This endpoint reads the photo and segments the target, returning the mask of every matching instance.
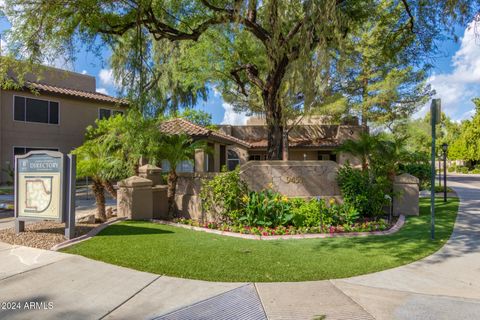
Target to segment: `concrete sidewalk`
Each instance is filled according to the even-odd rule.
[[[480,312],[480,176],[451,177],[451,185],[458,193],[462,201],[454,233],[446,246],[432,256],[409,265],[372,274],[348,279],[290,283],[218,283],[174,278],[136,271],[72,255],[36,249],[0,244],[0,319],[196,319],[312,319],[324,316],[328,319],[479,319]],[[13,302],[21,308],[15,310],[1,309],[4,302]],[[40,302],[31,305],[24,302]]]

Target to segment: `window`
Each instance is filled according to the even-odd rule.
[[[180,173],[182,172],[186,172],[193,173],[194,171],[194,164],[192,160],[183,160],[185,161],[181,161],[177,166],[176,171]],[[161,163],[161,167],[163,172],[169,172],[170,170],[170,163],[167,161],[169,160],[162,160]]]
[[[330,160],[336,162],[336,154],[331,153],[329,152],[319,151],[318,154],[318,160]]]
[[[249,156],[249,161],[255,160],[254,161],[266,160],[266,155],[253,154]]]
[[[229,171],[235,170],[235,169],[239,164],[240,166],[240,160],[238,155],[237,152],[236,152],[232,150],[228,150],[227,153],[227,166]]]
[[[59,106],[58,102],[15,96],[14,99],[14,120],[18,121],[31,122],[51,124],[59,124]]]
[[[124,112],[120,110],[116,110],[110,109],[100,108],[99,111],[99,119],[107,119],[113,115],[114,116],[119,114],[123,114]]]

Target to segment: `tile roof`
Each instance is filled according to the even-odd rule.
[[[238,144],[251,149],[267,148],[268,143],[267,139],[250,140],[246,141],[227,134],[212,130],[206,128],[195,124],[187,120],[180,118],[177,118],[160,123],[160,130],[167,134],[186,134],[195,138],[213,138]],[[330,136],[320,135],[319,134],[315,135],[309,136],[302,131],[302,135],[297,134],[294,130],[289,138],[289,146],[296,148],[321,148],[338,147],[340,144],[333,134],[337,130],[331,130]]]
[[[202,127],[182,118],[176,118],[171,120],[165,121],[160,124],[160,131],[167,134],[186,134],[192,137],[201,138],[212,138],[222,140],[241,145],[250,149],[251,145],[247,142],[229,135]]]
[[[103,94],[96,92],[81,91],[76,89],[64,88],[56,86],[34,82],[26,82],[26,87],[31,88],[43,92],[66,95],[84,99],[86,99],[122,105],[126,106],[128,104],[127,100],[113,97]]]

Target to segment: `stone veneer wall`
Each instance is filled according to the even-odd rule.
[[[288,197],[303,197],[308,198],[313,197],[332,198],[341,199],[341,194],[336,180],[337,172],[339,165],[332,161],[250,161],[240,167],[241,177],[248,185],[251,190],[259,191],[266,188],[270,188]],[[200,195],[202,180],[207,179],[212,179],[217,173],[180,173],[177,184],[176,195],[176,202],[179,216],[199,220],[212,219],[213,217],[207,216],[202,209]]]
[[[241,177],[249,186],[252,190],[259,191],[266,188],[270,188],[288,197],[320,197],[324,198],[333,197],[340,197],[341,193],[336,180],[337,172],[339,165],[333,161],[250,161],[241,167],[240,171]]]

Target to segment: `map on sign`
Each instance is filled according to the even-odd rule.
[[[26,188],[25,211],[30,212],[39,213],[43,212],[50,206],[52,199],[52,177],[47,177],[25,176],[25,182]]]
[[[63,205],[62,201],[63,197],[63,177],[62,173],[63,167],[63,154],[56,152],[43,152],[35,151],[23,156],[16,156],[16,218],[29,218],[55,220],[61,220],[63,212]]]

